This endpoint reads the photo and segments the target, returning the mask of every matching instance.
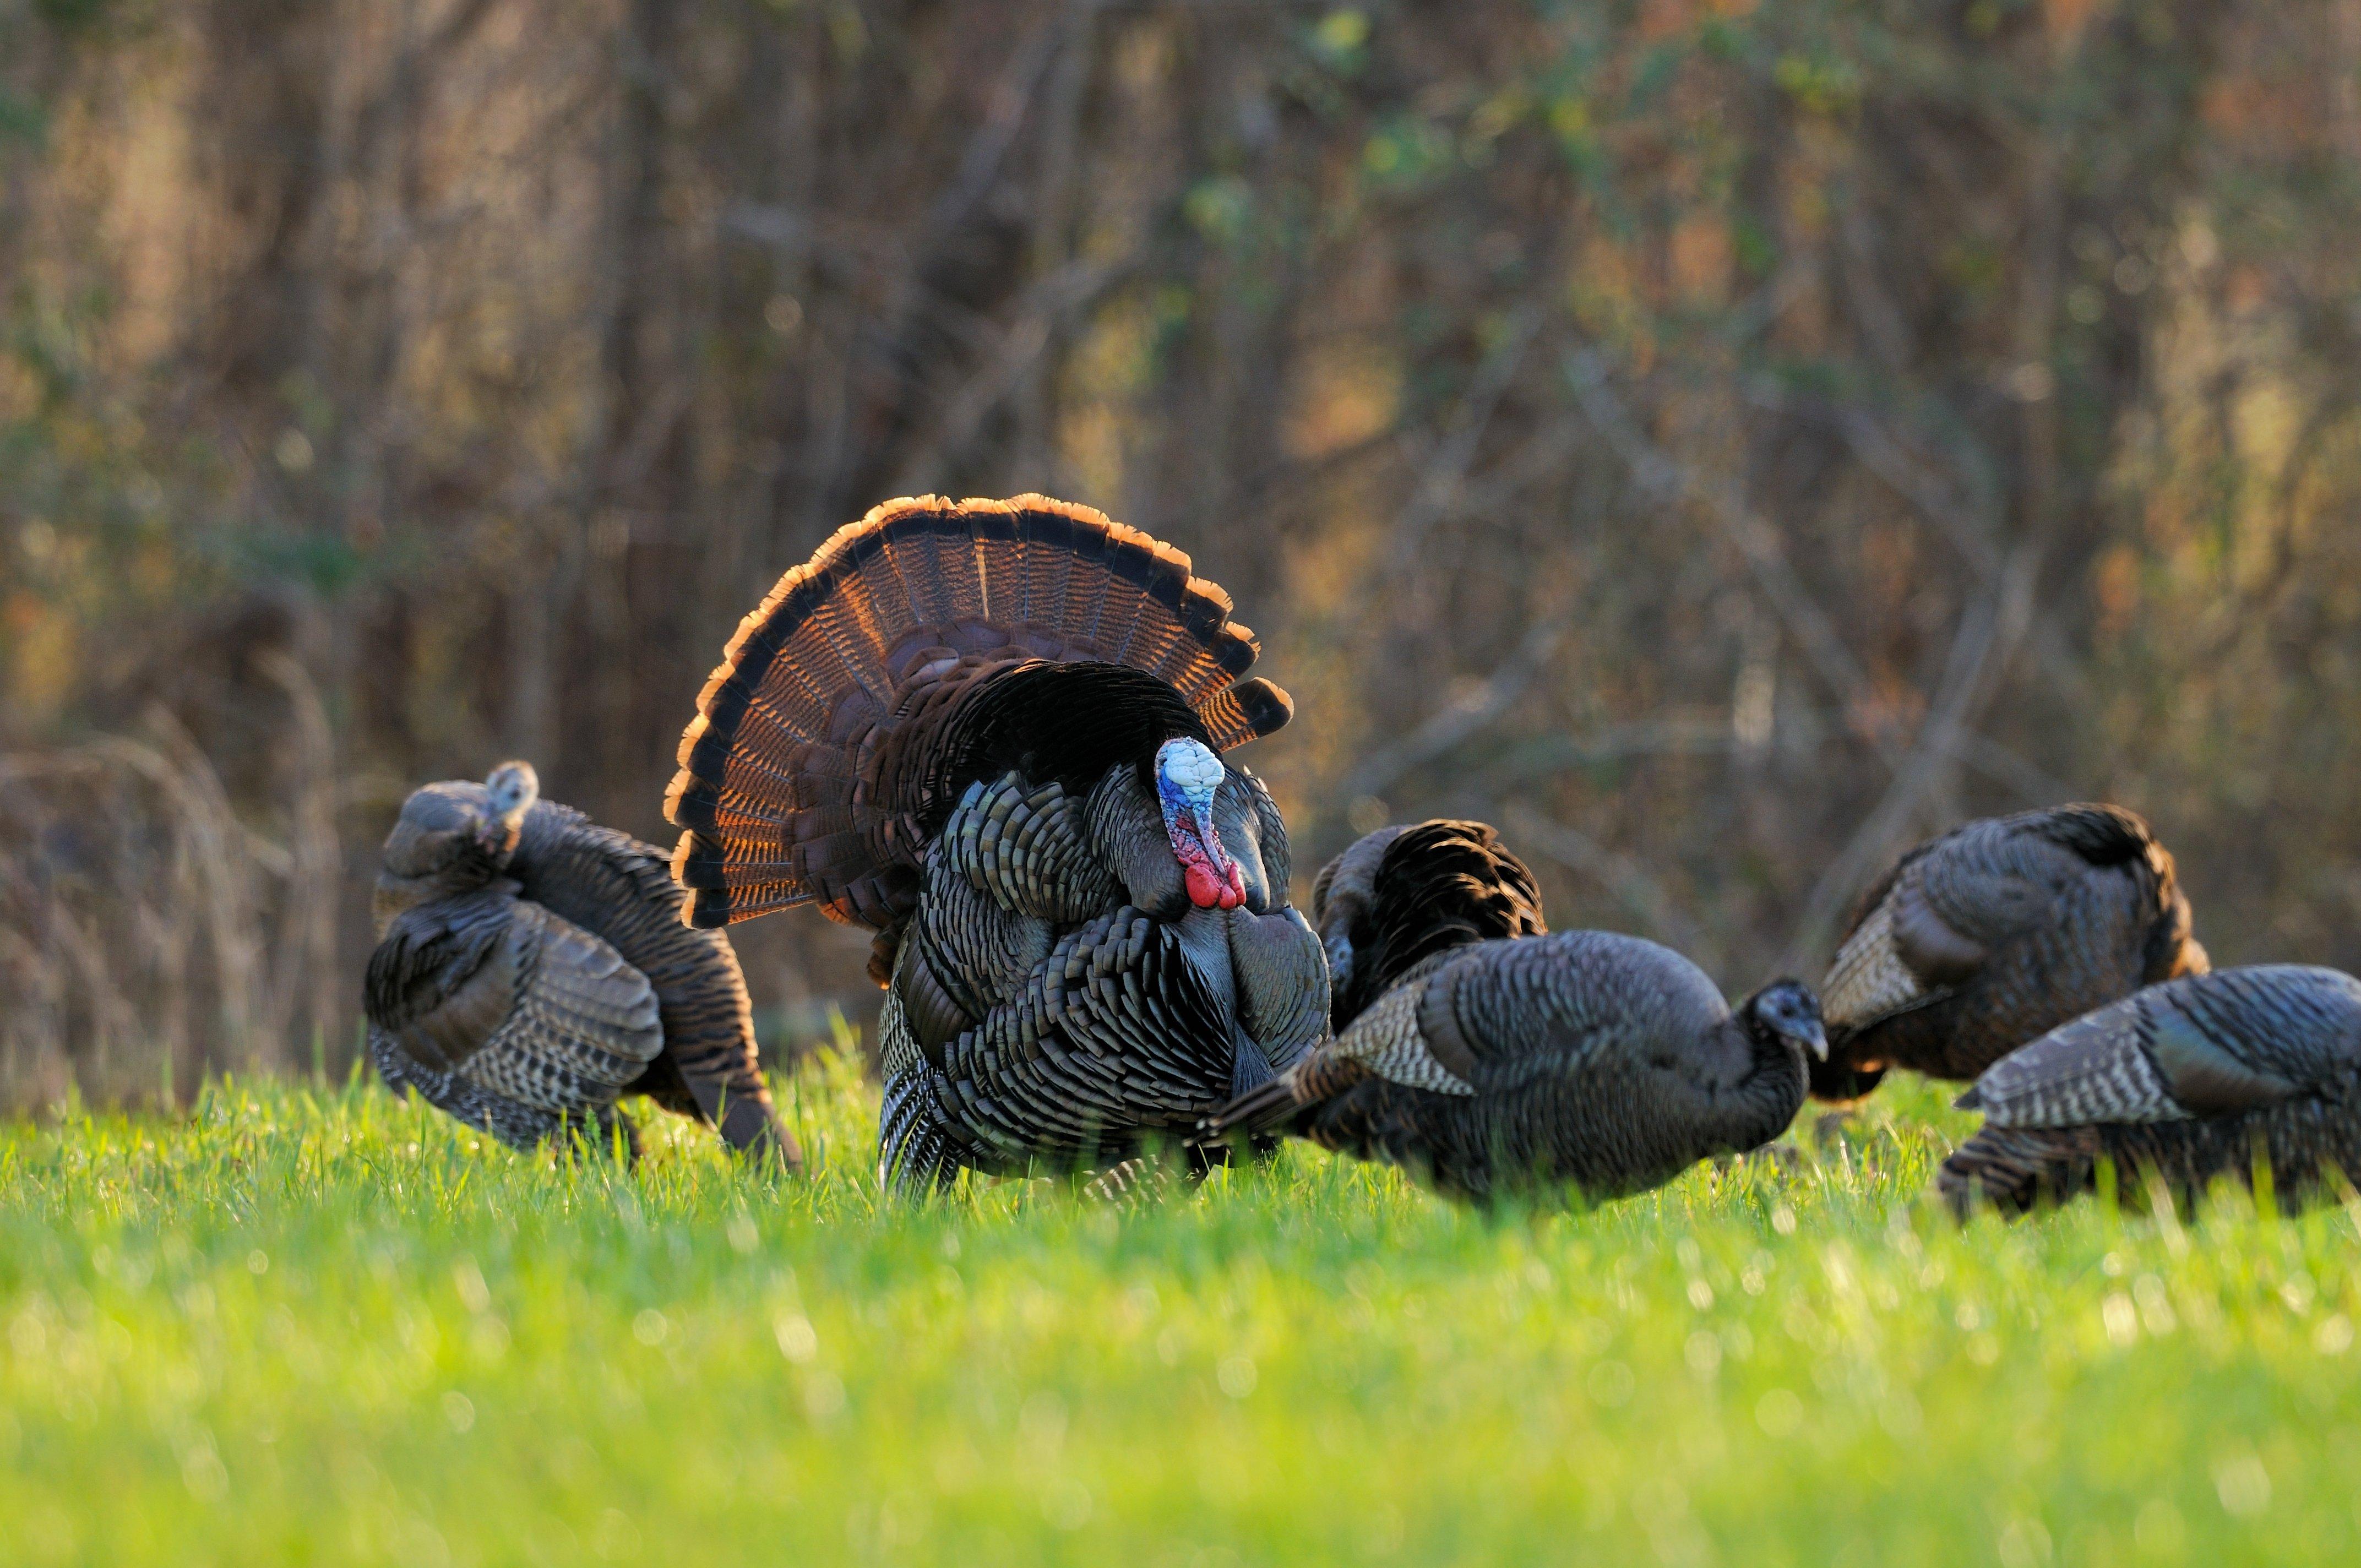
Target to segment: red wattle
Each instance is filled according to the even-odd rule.
[[[1192,860],[1183,865],[1185,887],[1192,905],[1202,908],[1229,907],[1234,906],[1222,902],[1229,891],[1218,882],[1208,864],[1202,861]]]
[[[1235,909],[1245,902],[1245,891],[1242,871],[1235,861],[1230,861],[1227,866],[1228,880],[1223,886],[1219,900],[1219,907],[1224,910]]]

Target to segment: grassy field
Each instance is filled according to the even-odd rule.
[[[1171,1565],[1585,1561],[1613,1564],[2293,1563],[2361,1559],[2361,1277],[2346,1212],[2279,1220],[2226,1201],[2179,1221],[2117,1218],[2090,1205],[2027,1224],[1952,1226],[1921,1201],[1934,1161],[1966,1123],[1930,1091],[1896,1091],[1817,1157],[1699,1169],[1665,1192],[1581,1215],[1476,1217],[1431,1200],[1391,1175],[1301,1150],[1153,1209],[1115,1212],[1048,1183],[993,1184],[919,1210],[881,1203],[866,1178],[874,1099],[851,1072],[824,1066],[783,1087],[817,1174],[801,1182],[739,1172],[686,1128],[661,1128],[638,1172],[512,1156],[375,1087],[213,1086],[185,1119],[77,1115],[0,1128],[0,1563],[1079,1563]]]

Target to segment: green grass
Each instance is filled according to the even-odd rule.
[[[741,1172],[686,1127],[659,1126],[638,1172],[511,1155],[373,1087],[214,1086],[186,1119],[81,1115],[0,1128],[0,1563],[101,1563],[1246,1564],[1542,1562],[1773,1564],[2334,1563],[2361,1558],[2361,1291],[2353,1221],[2340,1209],[2282,1221],[2226,1201],[2177,1222],[2116,1217],[2089,1204],[2026,1224],[1952,1226],[1921,1201],[1934,1162],[1967,1123],[1928,1090],[1892,1091],[1820,1159],[1701,1168],[1663,1193],[1577,1215],[1481,1217],[1433,1201],[1393,1175],[1302,1150],[1152,1209],[1115,1212],[1049,1183],[994,1183],[918,1210],[881,1203],[866,1178],[874,1099],[848,1071],[820,1069],[784,1088],[817,1174],[802,1181]]]

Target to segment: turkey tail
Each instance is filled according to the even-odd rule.
[[[787,572],[731,638],[683,738],[665,813],[682,830],[673,873],[690,892],[688,923],[713,927],[811,902],[840,922],[893,930],[913,905],[930,817],[944,811],[945,750],[975,744],[972,725],[955,723],[972,696],[1013,671],[1044,665],[1098,664],[1152,677],[1172,691],[1209,743],[1223,751],[1279,729],[1292,715],[1287,694],[1249,672],[1260,650],[1219,586],[1193,576],[1187,554],[1087,508],[1027,494],[1007,500],[920,498],[890,501],[835,533],[807,563]]]
[[[1283,1076],[1268,1080],[1232,1101],[1201,1122],[1191,1143],[1200,1145],[1225,1143],[1259,1135],[1284,1131],[1308,1107],[1297,1100],[1291,1077]]]
[[[2091,1185],[2100,1149],[2098,1134],[2092,1128],[2004,1128],[1987,1124],[1946,1157],[1938,1173],[1938,1190],[1955,1213],[1965,1219],[1980,1201],[2010,1215],[2026,1213],[2046,1202],[2061,1202]]]

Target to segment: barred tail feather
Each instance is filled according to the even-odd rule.
[[[1262,677],[1252,677],[1218,690],[1195,706],[1212,735],[1215,750],[1226,751],[1282,728],[1292,717],[1292,700],[1284,690]]]
[[[1192,1144],[1216,1144],[1285,1130],[1307,1107],[1297,1099],[1291,1075],[1270,1080],[1238,1096],[1202,1121]]]
[[[1938,1174],[1938,1190],[1956,1212],[1964,1217],[1981,1201],[2005,1213],[2014,1215],[2070,1198],[2091,1186],[2100,1151],[2099,1136],[2093,1128],[2004,1128],[1987,1124],[1946,1157]]]
[[[961,1165],[944,1133],[928,1112],[929,1096],[922,1075],[907,1072],[886,1084],[881,1107],[878,1175],[881,1185],[889,1193],[921,1197],[950,1186]]]
[[[908,913],[941,756],[967,697],[1009,667],[1034,662],[1120,665],[1152,675],[1176,691],[1220,750],[1277,730],[1292,714],[1287,694],[1265,679],[1247,677],[1259,648],[1218,586],[1194,576],[1187,554],[1090,509],[1027,494],[1005,500],[920,498],[889,502],[834,534],[808,561],[785,574],[732,635],[683,736],[665,813],[683,831],[673,872],[693,894],[685,916],[697,925],[719,925],[810,902],[837,920],[888,930]]]
[[[1072,591],[1070,566],[1074,558],[1075,522],[1062,512],[1024,509],[1016,514],[1021,553],[1017,573],[1020,581],[1022,619],[1028,623],[1041,625],[1067,625],[1068,605]]]

